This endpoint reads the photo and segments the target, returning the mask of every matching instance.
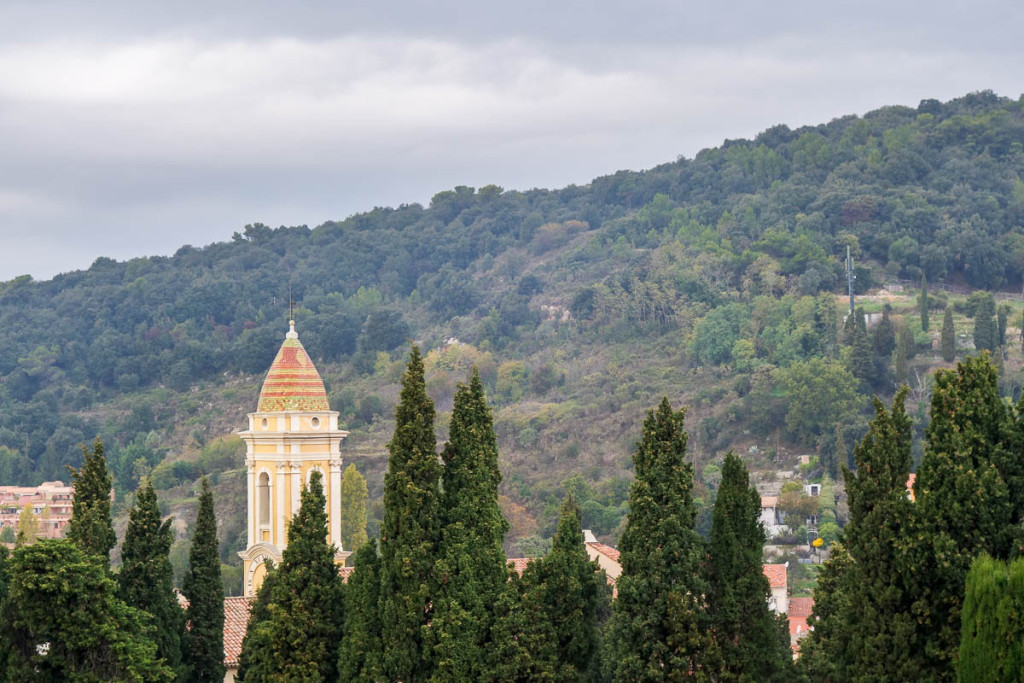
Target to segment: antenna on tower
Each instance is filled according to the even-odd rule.
[[[853,289],[855,277],[856,277],[853,270],[853,262],[849,245],[847,245],[847,252],[845,265],[848,284],[849,304],[849,314],[853,316],[854,310],[854,293]]]

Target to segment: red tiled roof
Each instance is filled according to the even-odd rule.
[[[224,599],[224,614],[225,618],[223,635],[224,645],[224,660],[225,666],[233,668],[238,666],[244,637],[247,629],[252,598],[240,597],[228,597]]]
[[[507,564],[512,566],[515,571],[521,576],[528,564],[537,558],[507,558]]]
[[[619,562],[620,550],[599,542],[591,542],[587,544],[601,554],[616,562]]]
[[[762,564],[763,572],[768,579],[772,588],[785,588],[787,585],[787,567],[782,564]]]
[[[803,598],[790,598],[789,603],[789,611],[788,613],[790,617],[797,617],[806,618],[810,616],[813,608],[814,602],[813,598],[801,597]]]
[[[911,502],[915,501],[914,485],[916,480],[916,473],[910,473],[908,479],[906,483],[906,488]]]
[[[778,500],[778,496],[761,496],[761,508],[772,508],[777,506]]]
[[[341,577],[343,582],[347,583],[348,579],[355,572],[355,567],[340,566],[338,569],[339,574]]]

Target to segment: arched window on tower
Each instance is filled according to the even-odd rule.
[[[266,472],[262,472],[259,476],[257,488],[257,499],[258,519],[261,527],[269,527],[270,523],[270,481],[269,476]]]

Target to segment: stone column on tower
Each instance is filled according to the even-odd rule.
[[[341,459],[332,459],[330,462],[330,489],[332,494],[329,501],[330,540],[336,547],[340,551],[344,550],[341,537],[341,497],[342,465],[343,463]]]
[[[247,463],[247,499],[248,503],[247,508],[248,513],[247,526],[247,547],[253,546],[256,541],[256,528],[258,512],[255,508],[257,502],[255,484],[255,464],[252,460]]]

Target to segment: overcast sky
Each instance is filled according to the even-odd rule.
[[[626,168],[642,169],[783,123],[796,127],[892,104],[916,105],[923,98],[947,99],[985,88],[1016,99],[1024,90],[1024,2],[830,2],[748,0],[712,3],[677,0],[464,2],[319,2],[193,2],[5,0],[0,5],[0,280],[28,273],[39,279],[88,266],[97,256],[126,257],[173,253],[180,245],[224,241],[249,222],[313,226],[377,206],[428,201],[435,192],[460,184],[511,188],[560,187]]]

